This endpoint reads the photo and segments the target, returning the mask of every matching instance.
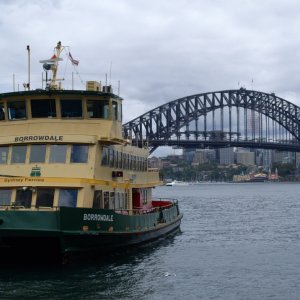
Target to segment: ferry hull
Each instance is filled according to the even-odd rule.
[[[116,250],[124,248],[128,248],[146,243],[167,235],[176,230],[180,227],[181,217],[179,217],[176,221],[168,224],[166,224],[162,227],[156,229],[145,231],[130,233],[116,233],[112,234],[104,233],[100,233],[97,235],[87,235],[83,236],[73,235],[68,235],[64,236],[64,253],[68,253],[88,251],[112,252],[112,250]]]
[[[177,205],[171,208],[154,213],[132,216],[119,214],[111,210],[93,209],[65,208],[52,212],[0,211],[0,254],[8,258],[8,261],[24,261],[29,260],[50,262],[75,253],[89,252],[93,252],[101,254],[108,253],[119,249],[132,247],[152,241],[168,234],[179,228],[182,216],[178,211]]]

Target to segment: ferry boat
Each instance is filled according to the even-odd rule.
[[[122,136],[122,109],[123,99],[112,92],[111,86],[101,87],[101,83],[93,81],[87,82],[85,90],[64,90],[56,76],[63,51],[67,49],[59,42],[54,49],[54,54],[50,59],[42,61],[44,70],[52,72],[52,78],[48,79],[46,89],[30,90],[0,94],[0,251],[3,260],[7,257],[27,259],[27,257],[65,257],[71,254],[93,251],[100,254],[148,242],[170,233],[179,228],[182,217],[177,201],[169,199],[152,199],[152,188],[161,185],[158,170],[149,168],[147,162],[149,151],[145,148],[134,147],[130,141]]]

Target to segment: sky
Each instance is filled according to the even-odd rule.
[[[61,62],[60,76],[67,79],[62,83],[65,89],[71,89],[71,75],[73,71],[75,87],[79,89],[85,89],[84,82],[88,80],[109,81],[117,94],[120,80],[120,96],[124,98],[123,119],[126,122],[160,105],[185,96],[201,93],[243,87],[269,93],[273,92],[277,95],[300,106],[300,39],[299,35],[300,21],[300,2],[296,0],[185,0],[154,0],[148,1],[130,0],[0,0],[0,93],[12,90],[14,76],[16,89],[23,90],[23,82],[27,82],[28,66],[26,46],[29,45],[31,50],[31,88],[42,88],[42,66],[38,61],[50,58],[58,41],[69,48],[73,58],[79,60],[79,66],[75,68],[65,60]]]

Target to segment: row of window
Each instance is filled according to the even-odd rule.
[[[90,118],[109,119],[122,121],[122,105],[116,101],[112,101],[112,115],[109,114],[109,100],[87,100],[86,103],[87,117]],[[16,101],[7,101],[7,103],[1,102],[0,105],[0,120],[12,120],[25,119],[29,117],[26,107],[26,100],[18,100]],[[53,118],[57,117],[56,99],[36,99],[30,100],[31,114],[31,118]],[[84,105],[83,101],[79,99],[68,100],[60,99],[60,110],[62,118],[83,118]],[[5,113],[7,108],[7,114]]]
[[[111,147],[109,148],[107,147],[103,147],[102,152],[102,157],[101,162],[103,166],[108,166],[114,168],[124,169],[136,171],[147,171],[147,158],[129,154],[121,152],[116,150]]]
[[[115,192],[110,192],[106,191],[102,192],[101,190],[97,190],[94,192],[93,207],[94,208],[115,209],[127,209],[128,207],[128,195],[127,193]]]
[[[1,146],[0,149],[0,164],[5,164],[9,163],[13,164],[24,163],[26,162],[27,153],[29,150],[29,163],[43,163],[47,162],[46,157],[47,146],[49,150],[49,163],[66,163],[67,155],[68,145],[60,144],[53,144],[49,145],[41,144],[34,145],[23,145]],[[88,163],[88,155],[89,145],[74,144],[70,146],[71,150],[70,157],[70,163]]]
[[[35,190],[29,188],[25,189],[21,188],[16,190],[16,196],[14,200],[12,200],[12,189],[0,189],[0,206],[5,206],[13,204],[17,206],[22,206],[25,208],[31,208],[32,202],[33,193],[36,193],[36,201],[35,206],[36,208],[43,207],[53,207],[55,190],[54,188],[38,188]],[[98,190],[94,192],[93,208],[116,209],[126,209],[128,206],[128,194],[119,192],[111,192]],[[78,189],[58,189],[58,207],[76,207],[77,203]]]
[[[33,192],[36,192],[36,207],[53,207],[55,189],[51,188],[40,188],[35,191],[32,189],[26,189],[22,188],[16,190],[16,196],[14,200],[12,198],[12,189],[0,189],[0,205],[4,206],[13,204],[17,206],[22,206],[26,208],[31,208],[32,202],[32,198]],[[75,207],[77,206],[77,199],[78,189],[59,189],[58,206]]]

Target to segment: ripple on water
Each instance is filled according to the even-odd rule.
[[[40,299],[190,299],[298,299],[300,292],[300,258],[299,251],[300,217],[299,184],[206,184],[155,188],[155,196],[177,198],[184,216],[180,233],[132,252],[126,252],[96,261],[85,262],[62,268],[0,269],[0,299],[15,299],[21,298]]]

